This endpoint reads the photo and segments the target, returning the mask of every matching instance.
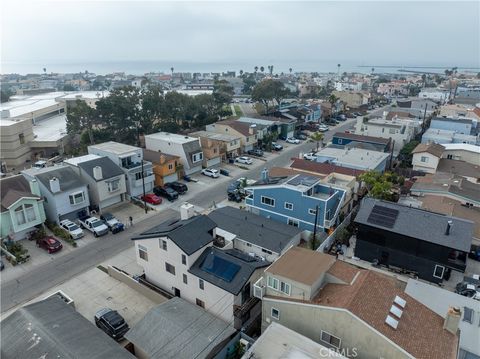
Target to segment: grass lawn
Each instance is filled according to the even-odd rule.
[[[234,105],[234,109],[235,109],[236,116],[243,116],[243,113],[239,105]]]

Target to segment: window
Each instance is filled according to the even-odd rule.
[[[292,226],[297,227],[299,227],[299,221],[295,219],[289,218],[287,223]]]
[[[26,219],[25,214],[23,207],[24,206],[21,206],[16,209],[15,210],[15,214],[17,222],[18,225],[22,225],[26,223]]]
[[[396,132],[396,130],[394,129],[389,129],[389,134],[395,134]]]
[[[201,300],[197,298],[196,299],[196,305],[201,306],[199,307],[205,308],[205,303]]]
[[[467,307],[464,307],[464,310],[463,321],[467,322],[471,324],[473,323],[473,320],[474,312],[471,308]]]
[[[279,286],[279,282],[278,279],[274,278],[269,276],[267,282],[267,286],[273,289],[278,290]]]
[[[280,283],[280,291],[290,296],[291,290],[290,284],[286,283],[282,281]]]
[[[184,265],[188,264],[186,262],[186,255],[182,254],[181,257],[183,266]]]
[[[138,248],[139,256],[140,258],[146,261],[148,261],[148,255],[147,248],[143,246],[139,245],[138,244]]]
[[[173,275],[175,275],[175,267],[172,265],[166,262],[165,265],[166,271],[172,274]]]
[[[442,279],[443,277],[444,272],[445,268],[444,266],[436,265],[435,266],[435,267],[433,275],[436,278]]]
[[[142,179],[142,172],[136,172],[135,175],[135,180],[139,180]]]
[[[246,137],[246,142],[249,142],[249,137]]]
[[[245,243],[247,247],[252,247],[252,244],[247,242]]]
[[[162,239],[161,242],[161,248],[166,251],[167,251],[167,241]]]
[[[184,284],[188,284],[188,279],[186,274],[183,274],[183,282]]]
[[[17,223],[17,225],[22,225],[28,222],[36,221],[36,217],[34,208],[32,204],[25,204],[15,209],[15,215]]]
[[[70,204],[75,205],[82,203],[85,201],[85,197],[83,192],[79,192],[72,194],[69,196],[70,202]]]
[[[385,128],[382,128],[382,133],[386,132],[385,131]]]
[[[429,158],[425,156],[421,156],[421,162],[428,163]]]
[[[322,331],[321,332],[321,341],[325,343],[338,349],[340,348],[341,340],[340,338],[334,336],[329,333]]]
[[[262,248],[262,252],[269,254],[271,254],[273,253],[269,250]]]
[[[272,198],[267,197],[263,196],[261,196],[261,203],[269,206],[274,207],[275,205],[275,200]]]
[[[19,137],[20,144],[25,144],[25,138],[23,133],[22,133],[18,135]]]
[[[452,154],[448,154],[447,157],[447,159],[453,159],[453,155]]]
[[[28,222],[35,221],[36,219],[36,217],[33,205],[31,204],[26,204],[25,203],[24,208],[26,214],[26,218]]]
[[[311,215],[316,215],[316,209],[310,209],[312,208],[308,209],[308,213]]]
[[[107,187],[109,192],[113,192],[118,190],[119,188],[119,184],[120,180],[119,179],[115,179],[117,180],[114,180],[107,182]]]
[[[342,139],[338,139],[338,144],[342,144],[343,142],[343,140]]]
[[[272,307],[271,310],[271,317],[277,320],[279,320],[279,313],[280,313],[278,309]]]
[[[288,210],[293,210],[293,204],[288,202],[285,202],[284,204],[284,208]]]
[[[197,153],[192,155],[192,162],[198,162],[203,160],[203,153],[201,152]]]
[[[199,288],[202,290],[204,290],[204,281],[201,279],[199,279]]]
[[[173,164],[169,163],[171,164],[168,164],[168,168],[169,170],[173,170],[174,167]]]

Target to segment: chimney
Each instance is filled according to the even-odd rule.
[[[446,232],[445,230],[445,235],[448,235],[446,236],[450,235],[451,229],[453,225],[453,223],[450,219],[447,223]]]
[[[49,181],[50,187],[50,189],[52,193],[55,193],[60,192],[60,183],[58,179],[59,178],[54,177]]]
[[[37,196],[41,196],[41,195],[38,183],[36,179],[32,179],[29,183],[31,193],[37,195]]]
[[[261,180],[264,182],[268,182],[269,180],[269,172],[267,168],[264,168],[261,173]]]
[[[459,307],[449,307],[449,308],[446,315],[444,323],[443,328],[447,330],[453,334],[457,334],[458,329],[461,316],[461,312]]]
[[[94,179],[98,181],[103,179],[102,168],[99,166],[95,166],[93,169],[93,175]]]
[[[180,208],[181,220],[186,220],[191,218],[195,216],[194,205],[191,204],[187,202],[185,202]]]

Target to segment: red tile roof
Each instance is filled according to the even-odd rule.
[[[291,168],[306,171],[315,173],[321,175],[327,175],[331,173],[336,173],[353,176],[358,176],[365,172],[357,169],[353,169],[346,167],[342,167],[327,163],[320,163],[296,158],[290,166]]]

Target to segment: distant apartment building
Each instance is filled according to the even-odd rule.
[[[126,177],[126,184],[127,194],[131,197],[136,197],[142,195],[145,187],[145,192],[147,193],[152,191],[155,178],[152,167],[152,163],[143,159],[143,152],[141,148],[111,141],[93,145],[88,147],[88,153],[100,156],[107,156],[116,165],[122,170]]]
[[[371,95],[367,92],[361,91],[333,91],[332,94],[345,104],[348,107],[354,109],[359,108],[368,104]]]
[[[443,103],[445,103],[449,100],[450,96],[450,92],[448,90],[444,90],[435,88],[423,88],[417,97],[424,99],[429,99]]]

